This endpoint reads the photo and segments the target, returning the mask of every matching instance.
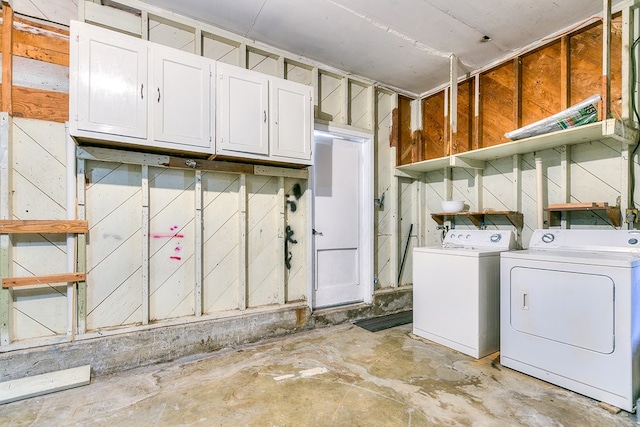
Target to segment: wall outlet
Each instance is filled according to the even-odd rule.
[[[634,223],[638,223],[639,220],[638,215],[638,209],[626,209],[625,215],[626,221],[627,223],[628,221],[629,214],[633,214],[634,216]]]
[[[444,220],[443,225],[446,231],[447,230],[453,229],[452,222],[450,221],[445,221]]]

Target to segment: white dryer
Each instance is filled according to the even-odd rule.
[[[528,250],[501,253],[501,331],[500,360],[502,365],[632,412],[640,392],[640,269],[640,232],[633,230],[563,230],[535,230]]]
[[[500,252],[516,248],[513,230],[450,230],[443,240],[442,246],[416,247],[413,251],[413,333],[476,358],[480,358],[499,350]]]

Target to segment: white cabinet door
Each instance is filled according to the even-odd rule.
[[[294,82],[275,78],[270,81],[270,131],[271,155],[289,158],[293,160],[311,160],[312,122],[311,87]]]
[[[216,152],[222,154],[226,152],[239,153],[259,154],[265,156],[269,154],[268,133],[268,78],[261,74],[248,70],[222,63],[217,63],[217,108],[216,133],[217,137]]]
[[[171,143],[185,146],[185,150],[195,149],[199,151],[212,148],[211,130],[213,125],[211,112],[212,74],[215,69],[215,62],[205,58],[171,49],[154,46],[152,51],[153,59],[153,84],[150,88],[150,95],[153,114],[153,132],[152,137],[154,141]]]
[[[147,44],[135,38],[86,24],[71,27],[79,32],[72,36],[71,41],[77,40],[77,45],[71,48],[77,50],[77,55],[71,55],[78,64],[70,64],[77,72],[77,85],[74,102],[71,106],[71,113],[76,115],[77,129],[144,139],[147,135]]]

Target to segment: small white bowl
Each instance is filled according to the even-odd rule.
[[[450,212],[448,213],[458,212],[462,211],[464,207],[464,201],[442,201],[441,204],[443,213],[444,212]]]

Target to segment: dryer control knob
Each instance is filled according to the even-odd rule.
[[[541,238],[541,240],[545,243],[551,243],[555,240],[555,236],[551,233],[545,233]]]
[[[628,240],[628,243],[632,245],[636,245],[638,243],[638,239],[634,238],[632,238]]]
[[[496,243],[500,241],[502,237],[502,235],[498,233],[494,234],[493,233],[490,237],[490,241],[493,243]]]

